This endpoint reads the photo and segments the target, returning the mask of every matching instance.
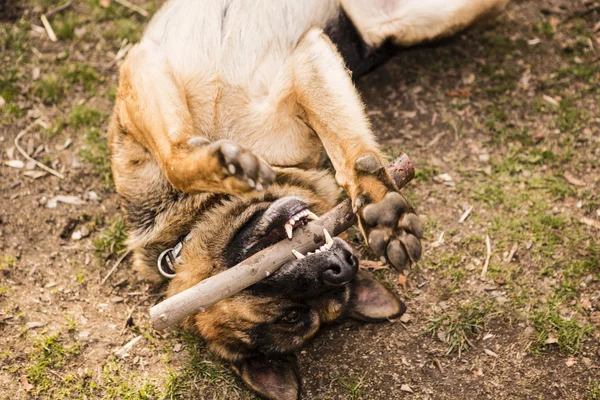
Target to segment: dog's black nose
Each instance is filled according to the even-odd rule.
[[[322,276],[322,280],[324,284],[334,286],[340,286],[352,280],[356,276],[358,269],[358,261],[346,243],[341,240],[335,240],[332,248],[327,252],[322,255],[328,258],[321,264],[323,269]]]

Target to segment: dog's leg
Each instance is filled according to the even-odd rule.
[[[450,35],[469,26],[477,20],[485,16],[500,11],[510,0],[341,0],[342,7],[349,16],[367,44],[371,46],[377,47],[390,37],[397,45],[408,46]]]
[[[302,38],[288,61],[287,68],[291,69],[292,92],[300,109],[299,114],[319,137],[336,171],[336,179],[349,195],[358,214],[360,225],[372,249],[380,256],[386,256],[399,270],[420,258],[422,230],[419,220],[403,196],[398,193],[388,173],[364,111],[363,105],[340,56],[331,42],[319,29],[311,29]]]
[[[149,41],[145,41],[132,48],[121,70],[120,80],[121,82],[116,109],[119,127],[152,153],[168,180],[175,188],[188,193],[208,192],[235,194],[239,194],[261,189],[271,184],[275,177],[273,170],[266,162],[249,151],[230,141],[223,140],[211,143],[196,132],[188,106],[184,86],[156,45]],[[207,88],[206,98],[211,96],[209,88]]]

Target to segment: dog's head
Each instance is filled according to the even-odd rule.
[[[358,261],[349,245],[339,238],[333,238],[319,250],[311,254],[297,255],[297,259],[282,266],[277,272],[233,297],[228,298],[189,318],[187,324],[197,330],[214,353],[230,362],[237,373],[251,388],[266,398],[295,399],[300,391],[300,383],[294,354],[318,331],[321,325],[347,316],[366,321],[381,321],[401,315],[406,308],[394,295],[367,273],[358,270]],[[332,205],[316,194],[314,190],[290,186],[283,188],[272,187],[264,196],[252,199],[229,199],[214,207],[197,222],[191,233],[191,239],[185,243],[176,276],[169,285],[169,294],[174,294],[208,277],[231,267],[261,250],[281,240],[287,240],[288,232],[308,222],[315,213],[324,213]]]

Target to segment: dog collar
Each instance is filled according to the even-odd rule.
[[[158,270],[160,274],[168,279],[172,279],[176,276],[175,267],[177,263],[181,258],[181,253],[183,244],[191,239],[191,233],[186,235],[184,239],[178,242],[174,247],[167,249],[160,254],[157,260],[157,264]]]

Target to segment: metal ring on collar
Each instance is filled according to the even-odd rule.
[[[173,279],[176,275],[174,271],[174,267],[176,259],[173,254],[174,249],[170,248],[162,252],[159,256],[157,262],[158,270],[161,275],[169,279]],[[167,263],[167,265],[163,265],[163,261]]]

